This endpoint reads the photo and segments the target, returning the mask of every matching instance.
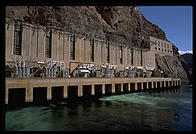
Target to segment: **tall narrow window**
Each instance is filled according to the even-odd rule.
[[[22,39],[22,29],[21,25],[17,24],[15,24],[14,35],[14,47],[13,54],[16,55],[21,55],[21,51],[22,41],[21,43]]]
[[[70,44],[70,58],[71,60],[75,60],[75,35],[73,35],[72,37],[71,35]]]
[[[103,57],[104,53],[103,55],[103,44],[101,44],[101,62],[103,63],[104,58]]]
[[[133,48],[131,51],[131,62],[133,66]]]
[[[45,57],[47,58],[51,58],[51,46],[52,42],[51,35],[52,37],[51,29],[48,29],[46,32],[46,50]]]
[[[109,42],[107,42],[106,47],[107,52],[105,53],[107,53],[106,56],[107,63],[110,63],[110,55]]]
[[[94,39],[90,39],[90,50],[91,48],[90,53],[91,61],[94,62]]]
[[[141,66],[143,66],[143,61],[142,52],[142,48],[141,50]]]
[[[120,64],[124,63],[123,62],[123,51],[122,53],[123,49],[122,51],[122,46],[120,46]]]

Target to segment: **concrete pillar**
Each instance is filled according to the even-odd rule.
[[[84,96],[83,95],[83,91],[81,83],[79,86],[78,84],[78,97]]]
[[[51,100],[52,98],[52,94],[51,87],[47,87],[47,100]]]
[[[136,81],[135,83],[135,90],[137,91],[138,90],[137,83]]]
[[[33,102],[33,87],[31,86],[27,86],[26,90],[26,94],[25,97],[26,95],[25,100],[27,102]]]
[[[8,90],[9,90],[7,86],[5,86],[5,104],[8,104]]]
[[[171,85],[169,86],[173,86],[173,81],[171,79]]]
[[[162,88],[162,81],[160,81],[160,88]]]
[[[67,87],[69,86],[65,85],[64,87],[63,94],[63,98],[68,98],[68,92]]]
[[[105,84],[102,84],[102,94],[105,94]]]
[[[115,93],[115,84],[112,84],[112,93]]]
[[[123,92],[123,83],[121,83],[121,92]]]
[[[128,85],[128,91],[131,91],[131,87],[129,82]]]
[[[168,87],[170,87],[170,81],[168,81]]]
[[[152,85],[152,89],[154,89],[154,82],[152,80],[151,85]]]
[[[149,89],[149,84],[147,80],[146,85],[146,89]]]
[[[145,89],[143,87],[143,82],[141,82],[141,90]]]
[[[94,87],[96,86],[92,85],[91,86],[91,95],[95,95],[95,88]]]

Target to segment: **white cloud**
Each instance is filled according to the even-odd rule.
[[[179,54],[181,55],[186,53],[190,53],[193,54],[192,50],[182,51],[184,50],[178,50]]]

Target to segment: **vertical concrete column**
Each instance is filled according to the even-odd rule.
[[[33,88],[28,82],[27,84],[26,93],[25,97],[25,101],[28,102],[33,102]]]
[[[92,85],[91,86],[91,95],[95,95],[95,88],[94,87],[96,86]]]
[[[138,90],[137,83],[136,81],[135,83],[135,90],[137,91]]]
[[[145,89],[143,87],[143,82],[141,82],[141,90]]]
[[[149,89],[149,84],[147,80],[146,85],[146,89]]]
[[[166,81],[163,81],[164,85],[163,83],[163,87],[166,87]]]
[[[128,85],[128,91],[131,91],[131,87],[129,82]]]
[[[115,93],[115,84],[112,84],[112,93]]]
[[[68,98],[68,92],[67,87],[69,86],[65,85],[63,91],[63,98]]]
[[[105,84],[102,84],[102,94],[105,94]]]
[[[162,81],[160,81],[160,88],[162,88]]]
[[[51,87],[47,87],[47,100],[51,100],[52,98],[52,94]]]
[[[8,104],[8,90],[9,90],[7,85],[6,83],[5,90],[5,104]]]
[[[123,92],[123,83],[121,83],[121,92]]]
[[[173,81],[171,79],[171,85],[169,86],[173,86]]]
[[[152,89],[154,89],[154,82],[152,80],[151,85],[152,85]]]
[[[168,87],[170,87],[170,81],[168,81]]]
[[[83,95],[83,91],[81,83],[79,86],[78,84],[78,97],[84,96]]]

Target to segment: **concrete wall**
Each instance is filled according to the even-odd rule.
[[[75,60],[70,60],[70,43],[71,33],[68,33],[56,28],[52,28],[52,45],[51,58],[46,58],[45,54],[46,44],[46,27],[28,24],[29,23],[22,23],[22,55],[13,55],[14,37],[14,21],[10,21],[9,19],[6,19],[5,29],[6,31],[6,59],[13,59],[22,58],[26,61],[47,61],[51,60],[56,61],[60,61],[65,63],[65,68],[72,66],[72,70],[78,63],[75,62],[93,63],[99,66],[105,64],[117,65],[118,67],[123,68],[128,65],[128,67],[132,65],[131,61],[132,59],[131,54],[133,50],[133,66],[141,66],[141,55],[142,57],[143,66],[147,66],[154,67],[155,65],[155,58],[154,54],[155,52],[153,49],[154,46],[151,47],[151,51],[143,50],[136,48],[134,48],[122,47],[123,55],[123,62],[121,66],[120,61],[120,48],[120,44],[109,42],[110,52],[110,63],[107,63],[106,55],[107,53],[106,45],[107,43],[106,41],[95,38],[94,41],[94,62],[91,61],[90,54],[90,38],[85,36],[75,34]]]
[[[5,58],[7,59],[11,59],[13,54],[14,39],[14,26],[13,22],[7,22],[5,25],[5,38],[6,36],[5,40],[6,46],[5,47],[6,51],[5,52]]]
[[[162,56],[167,55],[173,56],[173,48],[172,50],[173,46],[172,48],[172,43],[168,42],[164,40],[163,40],[150,36],[150,41],[152,41],[156,43],[154,44],[151,43],[151,47],[150,48],[152,52],[153,50],[155,54],[158,54]]]

